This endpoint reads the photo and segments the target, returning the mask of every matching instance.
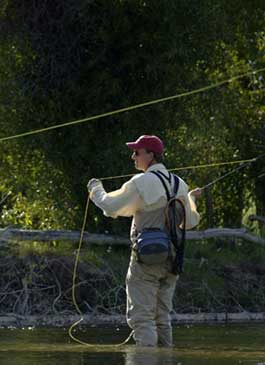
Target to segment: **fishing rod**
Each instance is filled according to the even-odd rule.
[[[237,171],[238,171],[243,168],[247,166],[249,166],[253,163],[262,158],[265,157],[265,154],[258,156],[244,163],[242,163],[236,168],[230,171],[218,178],[217,178],[211,182],[202,187],[201,190],[204,190],[210,187],[216,183],[217,182],[224,179],[225,178],[230,175],[231,175]],[[260,177],[259,175],[258,179]]]
[[[0,206],[3,204],[12,193],[10,190],[8,193],[6,193],[0,202]]]

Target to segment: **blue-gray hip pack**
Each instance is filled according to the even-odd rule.
[[[149,265],[165,263],[171,255],[171,241],[170,234],[166,230],[162,230],[158,228],[148,228],[150,229],[145,229],[137,235],[137,257],[139,262]],[[167,179],[171,185],[172,178],[174,179],[174,183],[173,196],[176,197],[179,185],[179,179],[177,175],[169,173],[169,177],[160,171],[150,171],[159,178],[163,185],[165,189],[168,202],[172,198],[167,187],[165,182],[163,178]]]

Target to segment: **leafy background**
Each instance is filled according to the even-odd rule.
[[[263,67],[265,58],[265,6],[263,1],[206,1],[182,0],[178,1],[72,0],[4,0],[0,6],[0,136],[3,137],[85,117],[150,100],[198,88],[236,75]],[[86,183],[91,178],[135,172],[125,142],[144,134],[157,134],[164,140],[166,147],[166,163],[169,168],[215,162],[251,158],[264,153],[265,143],[264,73],[252,75],[200,94],[86,123],[0,143],[1,162],[0,171],[0,192],[2,196],[11,189],[12,194],[1,208],[1,226],[11,224],[29,228],[59,228],[80,229],[86,197]],[[201,229],[215,226],[240,227],[245,217],[250,211],[265,215],[265,199],[264,178],[258,178],[265,170],[264,159],[216,184],[198,205],[202,216]],[[127,218],[116,221],[104,218],[99,210],[91,206],[89,214],[89,231],[125,233],[129,225]],[[184,171],[180,174],[192,187],[201,186],[231,169],[231,167]],[[104,183],[107,190],[118,188],[123,181],[118,180]]]

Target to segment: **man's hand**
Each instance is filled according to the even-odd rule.
[[[94,178],[90,180],[89,181],[87,185],[88,192],[90,193],[93,188],[99,185],[102,185],[101,181],[97,179]]]
[[[190,195],[191,195],[197,198],[201,196],[202,194],[202,189],[200,188],[196,188],[190,191]]]

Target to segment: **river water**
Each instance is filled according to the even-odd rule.
[[[94,344],[93,346],[85,346],[73,342],[68,335],[68,328],[61,329],[55,328],[26,328],[22,329],[8,328],[0,328],[0,364],[9,365],[103,365],[205,365],[230,365],[234,364],[265,365],[265,324],[249,324],[245,325],[183,325],[174,327],[174,345],[173,349],[157,348],[137,348],[132,344],[117,348],[113,344],[122,342],[129,335],[129,330],[125,327],[80,328],[74,335],[83,341]]]

